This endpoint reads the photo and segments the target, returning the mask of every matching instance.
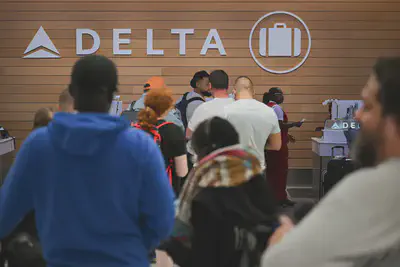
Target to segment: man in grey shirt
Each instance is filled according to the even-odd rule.
[[[281,226],[276,231],[270,240],[270,245],[262,258],[262,267],[395,267],[400,266],[400,213],[398,209],[400,198],[400,109],[399,101],[400,97],[400,58],[380,59],[374,67],[374,71],[362,92],[364,103],[363,107],[359,110],[356,117],[361,122],[361,130],[357,138],[356,154],[371,153],[367,163],[376,165],[356,171],[348,176],[326,195],[324,199],[295,228],[288,217],[283,217]]]
[[[187,128],[188,123],[193,115],[194,112],[197,108],[199,106],[205,102],[205,97],[209,97],[212,96],[209,87],[209,74],[204,70],[195,73],[190,83],[190,84],[193,89],[192,91],[186,93],[181,97],[180,97],[176,103],[176,105],[180,110],[182,121],[185,128]]]
[[[130,109],[138,111],[145,108],[145,103],[144,105],[146,94],[147,92],[153,88],[153,89],[157,89],[164,88],[165,86],[164,80],[162,77],[154,76],[156,77],[151,77],[146,83],[144,86],[144,92],[140,98],[134,103],[133,107],[128,108]],[[169,111],[170,112],[166,115],[165,120],[173,123],[178,126],[183,130],[184,130],[184,128],[179,111],[174,108]]]

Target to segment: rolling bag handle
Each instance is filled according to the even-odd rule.
[[[333,146],[331,149],[331,157],[333,158],[335,157],[334,154],[335,149],[341,149],[342,151],[343,158],[345,155],[345,147],[343,146]]]

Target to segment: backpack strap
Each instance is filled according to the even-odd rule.
[[[203,98],[199,97],[194,97],[192,98],[187,101],[187,105],[192,102],[196,101],[200,101],[205,102],[205,100]]]
[[[167,121],[164,122],[156,126],[157,129],[159,129],[164,126],[167,125],[174,124],[174,123]]]

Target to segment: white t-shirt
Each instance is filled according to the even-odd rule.
[[[195,109],[193,114],[188,124],[188,128],[193,132],[199,124],[206,120],[216,116],[223,118],[224,118],[224,107],[234,102],[234,99],[228,98],[216,98],[212,100],[211,100],[200,105]]]
[[[254,99],[240,99],[225,108],[225,117],[235,128],[238,132],[240,137],[240,143],[246,146],[249,146],[256,150],[259,159],[262,167],[266,167],[265,157],[264,152],[268,137],[272,134],[280,133],[280,129],[278,119],[273,109],[262,103]]]

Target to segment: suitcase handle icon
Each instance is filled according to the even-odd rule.
[[[274,26],[274,28],[280,28],[278,27],[287,28],[286,24],[284,23],[275,23]]]
[[[261,28],[259,38],[259,54],[265,58],[267,55],[267,50],[268,50],[268,57],[296,57],[300,56],[301,52],[301,33],[300,29],[296,28],[287,28],[287,25],[284,23],[275,23],[273,28]],[[267,30],[268,32],[268,49],[267,47]],[[292,31],[294,32],[293,37],[292,36]]]

